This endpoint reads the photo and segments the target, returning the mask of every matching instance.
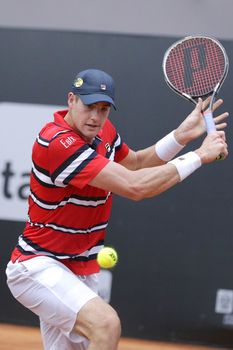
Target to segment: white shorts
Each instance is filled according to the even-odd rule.
[[[13,263],[9,262],[6,269],[7,279],[7,283],[12,294],[23,305],[39,316],[43,341],[45,350],[59,350],[63,349],[70,350],[83,350],[87,348],[88,340],[72,331],[79,311],[89,300],[98,296],[98,274],[94,274],[87,276],[77,276],[71,272],[68,268],[58,261],[48,257],[36,257],[26,261]]]

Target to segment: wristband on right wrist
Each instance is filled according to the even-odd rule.
[[[179,144],[176,140],[174,134],[174,130],[171,132],[156,143],[155,148],[156,153],[160,159],[167,162],[169,161],[181,151],[184,147],[184,145]]]
[[[200,157],[194,152],[189,152],[185,154],[170,161],[168,162],[176,166],[176,168],[180,178],[180,182],[190,175],[202,165],[202,163]]]

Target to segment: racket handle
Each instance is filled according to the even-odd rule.
[[[211,111],[208,111],[204,113],[204,117],[207,131],[208,134],[212,132],[216,131],[216,127],[214,122],[213,115]]]

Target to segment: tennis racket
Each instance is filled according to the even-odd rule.
[[[216,128],[213,117],[213,106],[216,96],[222,85],[228,73],[229,61],[225,50],[219,41],[213,38],[202,36],[188,36],[174,43],[165,53],[163,61],[163,71],[166,82],[171,89],[181,96],[196,104],[199,98],[207,97],[211,95],[210,103],[207,109],[204,113],[204,117],[206,126],[207,133],[210,133],[216,130]],[[217,159],[221,159],[225,156],[221,155]]]

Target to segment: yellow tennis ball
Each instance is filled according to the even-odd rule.
[[[101,268],[105,268],[106,269],[111,268],[115,266],[118,260],[118,255],[114,248],[109,247],[105,247],[101,249],[97,256],[97,261]]]

